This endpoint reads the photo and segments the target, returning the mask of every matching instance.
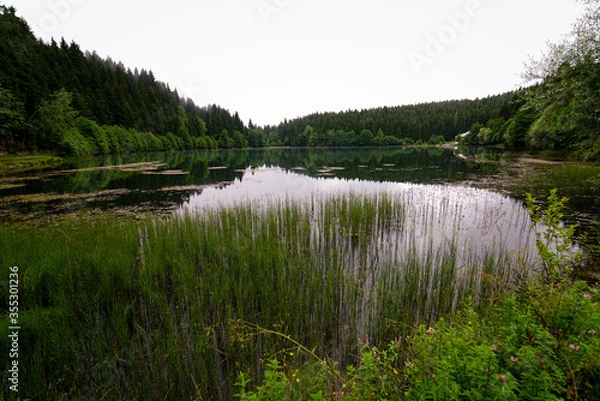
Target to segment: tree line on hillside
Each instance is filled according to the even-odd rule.
[[[263,133],[255,129],[249,131],[237,113],[233,114],[217,105],[198,107],[189,99],[183,99],[167,85],[156,80],[151,71],[137,69],[133,71],[109,58],[103,59],[94,53],[82,52],[76,43],[57,42],[53,40],[49,43],[36,39],[26,21],[16,16],[16,8],[0,5],[0,150],[11,152],[40,149],[58,150],[68,155],[99,154],[155,150],[258,146],[263,146],[267,140]]]
[[[290,121],[285,121],[277,127],[278,138],[284,144],[294,146],[383,146],[418,143],[437,143],[452,140],[458,134],[468,131],[474,123],[506,120],[513,114],[517,106],[515,101],[516,91],[501,95],[488,97],[484,99],[447,101],[406,106],[386,107],[356,111],[351,110],[339,113],[317,113]]]

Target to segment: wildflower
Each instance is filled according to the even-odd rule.
[[[491,347],[494,352],[499,352],[499,351],[498,347],[494,344],[491,344]]]
[[[435,331],[435,329],[431,327],[429,327],[429,329],[425,332],[429,335],[433,334]]]
[[[570,348],[573,350],[578,351],[580,348],[580,346],[576,346],[576,345],[572,343],[569,345],[569,349]]]
[[[518,358],[513,356],[510,356],[510,360],[514,363],[518,362]]]
[[[586,293],[581,296],[586,299],[592,298],[590,297],[592,296],[588,293]]]
[[[431,374],[431,378],[436,378],[436,374]]]
[[[501,374],[499,374],[497,378],[499,378],[497,379],[503,383],[506,383],[507,381],[507,377],[505,375]]]
[[[596,331],[594,330],[590,330],[589,329],[588,334],[595,335],[596,333]]]

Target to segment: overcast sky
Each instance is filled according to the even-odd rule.
[[[16,7],[18,14],[26,19],[37,36],[49,41],[52,37],[78,43],[83,50],[96,51],[100,56],[123,62],[126,67],[152,70],[158,80],[165,82],[201,106],[215,103],[259,125],[271,124],[319,111],[335,111],[410,104],[442,100],[483,97],[516,89],[524,83],[520,75],[529,56],[539,57],[548,41],[556,42],[567,32],[583,8],[572,0],[198,0],[3,0],[4,4]]]

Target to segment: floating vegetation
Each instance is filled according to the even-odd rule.
[[[27,185],[23,183],[4,183],[0,182],[0,190],[7,190],[24,187]]]
[[[188,175],[189,173],[185,171],[181,170],[163,170],[159,171],[143,171],[142,174],[151,175]]]
[[[110,170],[116,170],[126,172],[145,172],[159,170],[164,170],[170,168],[167,164],[157,161],[153,161],[149,162],[143,162],[123,164],[118,164],[103,166],[87,167],[75,169],[62,170],[46,174],[47,176],[60,175],[66,175],[76,173]]]

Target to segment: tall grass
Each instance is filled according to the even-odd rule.
[[[77,398],[112,399],[231,399],[236,376],[240,369],[260,378],[266,359],[282,353],[301,364],[303,357],[289,337],[321,357],[337,361],[342,367],[355,361],[367,336],[372,344],[384,344],[411,331],[416,323],[428,323],[460,305],[467,295],[483,300],[501,287],[517,260],[506,248],[488,248],[485,253],[463,246],[456,235],[435,237],[438,223],[453,224],[451,232],[458,234],[460,222],[446,223],[455,214],[424,209],[419,221],[410,210],[408,195],[377,194],[314,195],[307,201],[278,200],[271,203],[251,203],[165,219],[117,220],[106,215],[69,218],[41,226],[0,226],[0,265],[20,267],[22,374],[23,392],[19,395],[38,399]],[[256,328],[265,328],[283,334],[276,337]],[[2,328],[8,327],[8,317],[3,313]],[[0,363],[5,366],[7,355],[1,354]]]

